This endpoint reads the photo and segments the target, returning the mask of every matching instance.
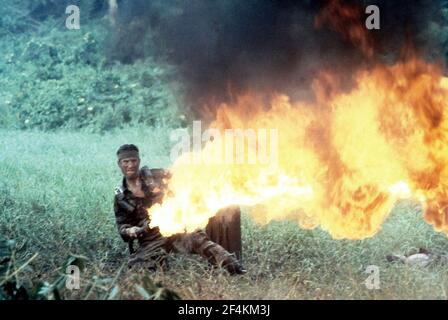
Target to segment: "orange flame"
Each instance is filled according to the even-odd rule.
[[[302,228],[322,227],[335,238],[359,239],[371,236],[377,233],[397,199],[412,197],[425,203],[425,219],[438,229],[448,233],[448,117],[446,113],[448,100],[448,79],[442,77],[438,68],[419,60],[411,59],[392,66],[379,66],[371,70],[360,72],[356,77],[356,87],[350,92],[328,96],[323,88],[332,83],[331,76],[326,76],[324,81],[316,80],[314,86],[317,97],[315,104],[292,103],[286,95],[278,94],[272,98],[267,109],[263,99],[255,93],[240,96],[234,105],[221,104],[214,123],[209,126],[222,130],[228,128],[278,128],[278,161],[265,164],[191,164],[191,153],[183,154],[171,168],[173,176],[169,186],[175,196],[165,198],[163,205],[153,206],[149,211],[153,223],[166,235],[205,226],[218,209],[234,204],[251,206],[249,214],[261,223],[283,218],[295,219]],[[203,159],[222,151],[223,145],[216,139],[207,142],[202,150]]]

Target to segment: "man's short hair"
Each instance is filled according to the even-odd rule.
[[[120,160],[126,158],[136,157],[139,158],[139,150],[137,146],[133,144],[124,144],[118,148],[118,149],[116,153],[119,161]]]

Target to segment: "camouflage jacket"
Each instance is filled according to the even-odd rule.
[[[122,184],[115,189],[114,205],[114,209],[117,227],[122,238],[126,243],[131,240],[126,233],[126,229],[132,227],[143,227],[149,225],[150,219],[147,213],[147,209],[151,207],[155,203],[161,203],[166,185],[166,178],[169,178],[169,173],[162,169],[150,169],[146,166],[141,168],[139,175],[141,182],[142,190],[145,196],[143,198],[134,196],[132,192],[128,189],[125,178],[123,178]],[[158,228],[149,229],[149,226],[146,233],[143,237],[138,238],[140,243],[149,237],[152,238],[156,233],[159,234]]]

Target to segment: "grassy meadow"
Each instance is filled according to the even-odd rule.
[[[324,230],[301,230],[294,222],[276,221],[264,226],[255,224],[247,214],[251,208],[243,208],[242,232],[243,236],[243,262],[249,273],[243,276],[228,276],[225,271],[211,268],[201,258],[190,255],[176,254],[171,257],[171,269],[154,273],[126,270],[127,247],[117,233],[112,207],[113,189],[122,179],[115,162],[115,150],[121,143],[136,143],[141,149],[142,163],[154,167],[165,167],[169,165],[169,130],[165,128],[129,128],[103,134],[62,131],[47,133],[39,131],[0,130],[0,235],[12,241],[12,266],[4,276],[15,279],[17,283],[29,289],[37,281],[51,283],[64,274],[64,264],[70,256],[82,256],[87,259],[79,290],[61,289],[63,299],[147,299],[148,277],[166,288],[174,291],[183,299],[446,299],[448,287],[448,237],[437,232],[421,218],[421,209],[418,204],[405,201],[398,203],[380,232],[374,237],[360,241],[334,240]],[[401,254],[415,252],[421,247],[429,250],[437,258],[427,267],[413,267],[398,263],[389,263],[385,256],[392,253]],[[365,272],[368,265],[377,265],[380,271],[380,289],[368,290],[364,282],[368,276]]]

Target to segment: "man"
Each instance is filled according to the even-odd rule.
[[[117,150],[118,164],[123,174],[122,185],[115,189],[114,209],[118,230],[123,240],[129,243],[131,255],[128,266],[143,265],[152,269],[165,265],[167,252],[180,251],[198,254],[205,258],[212,264],[226,268],[230,274],[242,274],[246,272],[236,258],[219,245],[211,241],[203,230],[198,230],[192,233],[183,233],[164,238],[157,227],[149,228],[150,219],[146,210],[155,203],[161,203],[164,195],[165,180],[170,177],[166,171],[159,169],[140,168],[140,159],[138,146],[130,144],[124,144]],[[134,240],[138,240],[139,247],[134,251],[133,244]]]

